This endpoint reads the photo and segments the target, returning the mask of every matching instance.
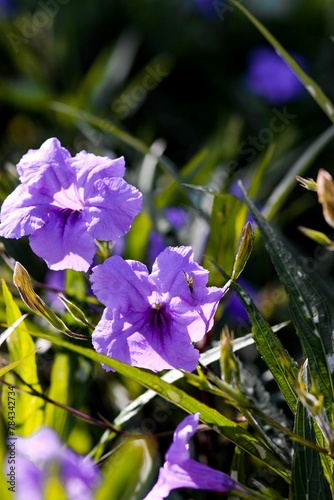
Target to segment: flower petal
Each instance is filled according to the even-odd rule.
[[[89,194],[85,194],[85,208],[84,212],[89,231],[94,238],[101,240],[114,240],[128,232],[131,226],[134,217],[140,213],[142,205],[142,194],[134,187],[130,185],[120,178],[113,178],[109,179],[97,180],[92,187]]]
[[[147,268],[142,263],[140,266],[140,272],[135,272],[139,267],[132,269],[131,264],[123,259],[119,256],[111,256],[104,263],[93,268],[91,276],[92,289],[97,298],[105,305],[111,308],[115,308],[125,312],[129,309],[133,309],[137,308],[140,311],[146,308],[148,303],[147,298],[151,291],[148,281],[140,278],[142,274],[148,276]]]
[[[21,182],[36,189],[41,189],[45,193],[51,194],[56,192],[62,188],[68,188],[74,179],[74,170],[70,168],[71,155],[60,143],[58,139],[54,138],[50,138],[44,142],[40,148],[35,150],[31,149],[25,154],[17,165],[17,169],[19,173]]]
[[[162,500],[168,496],[173,489],[182,488],[190,488],[204,490],[224,492],[229,492],[233,490],[243,490],[231,477],[224,473],[211,468],[194,460],[190,459],[180,464],[170,464],[166,462],[163,468],[160,468],[158,480],[153,488],[143,500]]]
[[[200,463],[190,458],[188,441],[195,434],[199,421],[199,412],[186,417],[177,427],[174,433],[173,442],[168,450],[166,454],[164,466],[160,468],[158,480],[154,487],[143,500],[162,500],[167,497],[172,490],[178,488],[188,488],[209,490],[213,491],[228,492],[234,489],[243,490],[231,477],[206,465]]]
[[[0,235],[6,238],[19,238],[31,234],[35,231],[43,226],[48,217],[48,205],[50,198],[42,195],[36,196],[31,192],[27,186],[23,185],[19,185],[4,201],[1,210],[1,214]]]
[[[180,332],[172,327],[173,337],[168,331],[162,338],[159,332],[151,330],[147,324],[147,311],[128,311],[125,317],[116,310],[106,308],[100,321],[93,332],[92,340],[95,350],[120,361],[157,372],[162,370],[176,367],[193,372],[199,358],[199,353],[184,334],[184,329]],[[111,369],[103,365],[106,371]]]
[[[85,187],[89,193],[92,185],[98,180],[105,178],[124,177],[125,171],[125,164],[124,157],[121,157],[114,159],[104,156],[104,157],[81,151],[71,160],[71,164],[76,172],[76,177],[79,187]]]
[[[58,210],[54,209],[49,215],[47,223],[40,229],[30,236],[30,245],[32,249],[37,255],[45,260],[49,268],[55,270],[59,270],[68,268],[78,271],[87,271],[92,262],[95,250],[95,246],[94,241],[88,233],[80,212],[68,210]]]

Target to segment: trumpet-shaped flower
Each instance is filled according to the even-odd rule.
[[[16,450],[16,463],[17,479],[16,484],[17,488],[15,500],[26,500],[27,496],[36,500],[43,500],[45,496],[45,491],[48,487],[48,483],[55,476],[62,487],[68,500],[93,500],[93,493],[100,482],[100,474],[96,465],[89,459],[77,454],[72,450],[64,446],[53,429],[42,426],[38,431],[29,437],[17,437],[14,442]],[[9,446],[12,438],[8,438]]]
[[[87,271],[92,262],[95,251],[95,240],[114,240],[128,232],[134,217],[141,211],[142,195],[138,190],[124,181],[125,166],[123,157],[112,160],[107,157],[102,157],[82,151],[73,157],[60,143],[58,139],[52,138],[44,142],[39,150],[30,150],[22,158],[17,167],[21,183],[4,201],[1,211],[0,236],[7,238],[19,238],[30,235],[30,245],[34,253],[45,260],[50,269],[59,270],[68,268],[80,271]]]
[[[177,427],[174,434],[173,442],[166,453],[164,466],[160,468],[158,480],[154,487],[143,500],[162,500],[168,496],[171,490],[179,488],[189,488],[225,492],[229,492],[233,490],[245,491],[236,481],[226,474],[194,460],[190,458],[189,447],[188,443],[191,437],[195,434],[199,421],[199,413],[187,416]]]
[[[178,368],[191,371],[195,368],[199,357],[199,351],[193,347],[193,343],[201,340],[212,327],[214,315],[219,301],[222,296],[222,290],[215,287],[206,287],[209,272],[194,262],[192,247],[168,247],[156,258],[150,275],[145,265],[137,261],[125,260],[118,256],[109,257],[104,263],[93,268],[91,279],[93,292],[102,303],[107,306],[92,336],[93,345],[96,351],[134,366],[146,368],[155,371],[172,368]]]

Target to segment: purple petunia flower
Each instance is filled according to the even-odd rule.
[[[45,260],[50,269],[59,270],[68,268],[79,271],[87,271],[92,261],[95,251],[94,239],[101,240],[114,240],[128,232],[134,217],[141,211],[142,195],[138,190],[124,181],[125,166],[123,157],[112,160],[107,157],[101,157],[82,151],[72,158],[69,152],[62,147],[58,139],[52,138],[44,142],[39,150],[30,150],[23,157],[17,166],[21,183],[4,201],[1,212],[0,236],[7,238],[19,238],[29,234],[31,248],[37,255]]]
[[[144,264],[130,260],[125,261],[119,256],[110,257],[101,265],[94,267],[91,278],[93,291],[99,300],[107,306],[92,336],[93,345],[96,351],[126,363],[156,371],[172,368],[178,368],[191,371],[195,368],[200,354],[191,343],[200,341],[213,325],[213,319],[218,303],[222,296],[222,290],[215,287],[206,287],[209,272],[193,261],[193,252],[191,247],[168,247],[157,257],[150,275]]]
[[[284,60],[277,54],[275,50],[269,47],[258,47],[252,50],[249,55],[249,62],[245,80],[247,87],[253,92],[263,98],[270,103],[274,104],[278,104],[293,100],[301,95],[305,90],[302,83]],[[302,67],[306,66],[304,58],[297,54],[291,54],[294,58]]]
[[[166,453],[164,466],[160,468],[158,480],[153,488],[143,500],[162,500],[168,496],[171,490],[178,488],[189,488],[214,491],[227,492],[234,490],[245,491],[236,481],[226,474],[194,460],[190,458],[189,447],[188,441],[195,434],[199,421],[199,413],[187,416],[177,427],[174,434],[173,442]]]
[[[100,483],[100,474],[96,465],[89,459],[77,454],[72,450],[64,446],[56,433],[53,429],[45,427],[41,427],[37,432],[27,438],[23,437],[19,437],[15,440],[16,456],[16,469],[17,479],[16,484],[17,488],[15,500],[26,500],[27,496],[36,500],[41,500],[45,499],[44,490],[50,475],[57,474],[60,483],[64,488],[67,500],[93,500],[93,492]]]

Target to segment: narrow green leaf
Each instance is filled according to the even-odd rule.
[[[252,325],[252,334],[260,354],[266,363],[288,404],[291,410],[295,412],[297,401],[297,396],[294,388],[294,384],[298,377],[298,368],[295,362],[286,351],[281,343],[272,330],[270,326],[262,316],[248,293],[244,290],[236,283],[231,283],[231,288],[236,291],[244,306],[250,318]],[[226,278],[226,273],[220,269],[220,270]]]
[[[264,239],[266,246],[279,277],[289,297],[289,304],[292,318],[305,355],[308,360],[310,371],[319,384],[320,389],[325,398],[325,405],[330,419],[333,411],[332,405],[333,391],[332,378],[328,366],[326,354],[331,354],[333,349],[332,344],[332,321],[330,313],[330,308],[325,298],[317,289],[313,281],[298,264],[283,242],[282,238],[278,236],[272,227],[264,218],[247,195],[244,187],[240,184],[245,200]]]
[[[237,249],[242,226],[236,222],[243,209],[243,205],[240,200],[231,195],[230,194],[215,196],[212,211],[210,225],[210,235],[206,247],[205,254],[231,275]],[[223,280],[221,275],[214,266],[210,266],[210,280],[217,286],[221,286]]]
[[[295,441],[294,444],[294,453],[292,473],[292,478],[290,496],[290,500],[303,500],[307,499],[318,500],[331,500],[332,496],[327,482],[325,479],[319,455],[316,451]],[[302,404],[298,403],[294,429],[295,433],[310,441],[315,442],[315,437],[311,419]]]
[[[0,377],[2,377],[7,373],[15,368],[19,365],[30,356],[34,355],[38,350],[39,349],[34,349],[33,351],[27,354],[20,359],[9,364],[1,368],[0,369]]]
[[[145,492],[143,487],[154,464],[153,456],[156,449],[156,442],[152,439],[132,439],[125,442],[102,464],[103,481],[101,486],[96,493],[96,500],[133,500],[144,497]]]
[[[48,394],[48,397],[54,401],[67,405],[71,405],[71,387],[73,384],[70,367],[70,358],[68,353],[58,352],[55,357],[52,367],[50,381],[50,386]],[[45,425],[54,428],[60,437],[64,437],[64,431],[69,413],[65,410],[56,406],[55,404],[46,403],[45,410]]]
[[[264,207],[263,212],[264,216],[270,221],[278,211],[283,202],[294,188],[296,184],[296,176],[303,174],[328,143],[334,138],[334,126],[331,126],[321,134],[308,146],[295,163],[291,166],[289,170],[283,178],[278,184],[267,200]]]
[[[308,228],[299,225],[298,229],[306,236],[310,238],[317,243],[324,246],[331,247],[332,247],[332,251],[334,246],[334,242],[328,238],[328,236],[323,233],[319,231]]]
[[[224,416],[214,409],[197,400],[178,388],[169,384],[162,380],[157,375],[126,364],[98,353],[91,349],[85,348],[65,341],[60,338],[38,332],[32,332],[33,335],[48,340],[54,344],[66,348],[98,363],[102,363],[115,370],[122,375],[138,382],[145,387],[151,389],[164,398],[189,413],[193,413],[200,412],[200,418],[202,422],[213,428],[253,456],[257,458],[264,463],[287,481],[289,481],[289,473],[275,455],[255,437],[234,422]]]
[[[23,322],[21,322],[7,340],[7,346],[13,362],[22,360],[22,358],[27,358],[17,366],[16,371],[21,378],[27,383],[33,386],[36,390],[41,391],[37,374],[37,369],[35,357],[30,355],[35,349],[34,343],[30,335]],[[16,433],[26,436],[29,435],[41,425],[43,421],[43,402],[39,399],[23,393],[16,392],[16,402],[15,400],[16,413],[15,417],[16,423]],[[10,325],[20,318],[22,315],[11,294],[4,280],[2,280],[2,286],[3,294],[6,310],[6,315],[7,323]],[[6,398],[8,392],[4,390],[3,397]],[[7,380],[12,383],[16,380],[11,378]]]
[[[275,49],[279,55],[280,55],[296,74],[314,100],[322,109],[331,121],[334,122],[334,108],[332,103],[315,81],[309,77],[297,62],[289,54],[280,43],[266,28],[263,24],[248,11],[245,7],[235,0],[230,0],[230,2],[246,16],[250,21]]]

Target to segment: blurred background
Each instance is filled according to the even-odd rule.
[[[248,187],[256,174],[258,180],[251,196],[285,238],[303,266],[320,284],[324,292],[333,299],[332,273],[333,255],[309,240],[298,231],[299,224],[333,235],[323,218],[316,194],[302,189],[291,174],[275,209],[268,203],[280,183],[307,151],[300,173],[305,177],[316,178],[319,167],[333,172],[334,143],[331,122],[263,37],[239,11],[222,0],[119,0],[98,0],[94,2],[74,0],[2,1],[0,5],[0,204],[18,183],[15,165],[29,148],[38,148],[49,137],[56,136],[73,155],[82,150],[112,157],[124,155],[127,166],[126,179],[143,191],[145,201],[143,213],[137,218],[127,238],[119,242],[112,251],[151,265],[158,252],[168,244],[192,244],[198,261],[203,261],[203,253],[215,258],[229,273],[243,221],[237,216],[241,210],[239,179]],[[334,10],[331,0],[244,0],[243,4],[266,26],[330,98],[334,101]],[[264,315],[272,324],[287,319],[286,299],[263,244],[257,236],[250,264],[245,269],[242,284],[251,294]],[[23,264],[39,283],[51,280],[43,263],[31,252],[27,241],[2,240],[6,253]],[[240,335],[250,331],[247,317],[232,295],[225,302],[219,326],[226,323]],[[121,385],[108,389],[102,385],[100,373],[94,394],[112,391],[99,409],[105,416],[122,407],[128,396]],[[225,206],[214,206],[210,190],[226,194]],[[11,281],[11,274],[5,261],[0,261],[0,272]],[[222,277],[212,271],[212,284],[221,285]],[[128,386],[127,390],[133,398],[140,389]],[[249,364],[256,356],[255,351],[247,357]],[[198,185],[197,190],[182,184]],[[58,280],[57,289],[64,287]]]

